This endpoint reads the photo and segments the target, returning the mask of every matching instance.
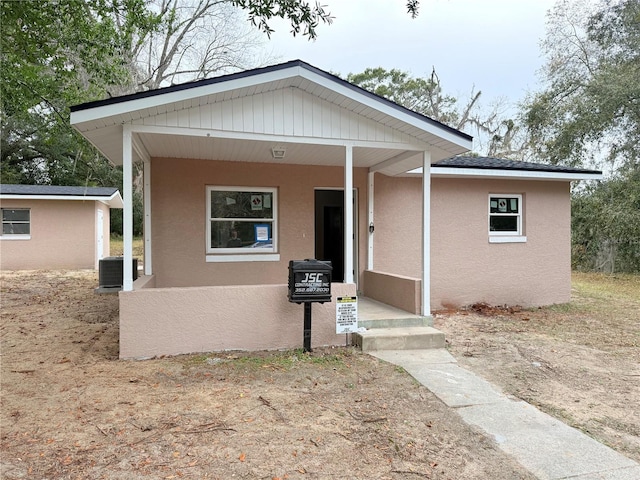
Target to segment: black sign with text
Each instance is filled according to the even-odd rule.
[[[290,302],[300,303],[305,302],[318,302],[322,303],[331,301],[331,276],[332,266],[330,261],[321,261],[313,259],[307,259],[305,260],[292,260],[289,262],[288,297]]]

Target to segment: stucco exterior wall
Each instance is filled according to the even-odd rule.
[[[530,306],[568,302],[570,298],[570,187],[569,182],[432,178],[431,223],[431,309],[472,304],[476,302]],[[420,240],[421,236],[421,198],[422,180],[418,178],[395,178],[375,175],[375,255],[374,270],[421,278]],[[526,243],[491,244],[488,240],[488,193],[523,194],[523,226]]]
[[[146,358],[158,355],[171,355],[200,352],[232,350],[253,350],[301,348],[303,344],[303,328],[304,306],[288,302],[286,285],[253,285],[245,286],[178,288],[145,288],[119,294],[120,312],[120,358]],[[331,285],[334,302],[321,304],[317,303],[312,304],[312,319],[311,346],[344,345],[345,334],[336,335],[336,315],[335,297],[355,295],[355,285],[336,283]]]
[[[365,286],[364,295],[369,298],[387,304],[414,314],[419,315],[421,311],[421,280],[415,278],[368,270],[364,272],[364,282]]]
[[[30,239],[20,240],[0,239],[0,269],[5,270],[55,269],[96,269],[97,247],[97,208],[104,208],[103,226],[104,230],[104,257],[109,255],[109,210],[107,206],[94,201],[32,200],[2,200],[2,208],[30,208],[31,234]]]
[[[278,164],[154,158],[151,163],[152,257],[157,288],[171,287],[267,284],[283,284],[288,279],[288,260],[313,258],[315,253],[314,236],[314,188],[344,188],[344,169],[340,167],[324,167]],[[281,261],[217,263],[206,263],[206,186],[235,186],[278,187],[278,247]],[[364,231],[366,223],[367,174],[366,169],[354,169],[354,187],[358,189],[359,230]],[[366,238],[362,234],[359,238],[359,271],[364,268],[366,257]]]

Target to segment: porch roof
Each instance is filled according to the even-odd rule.
[[[9,184],[2,184],[0,187],[0,199],[58,200],[99,201],[107,205],[111,208],[123,208],[123,201],[118,189],[114,187],[95,187],[73,186],[35,185]]]
[[[296,149],[295,158],[305,159],[303,163],[325,165],[342,165],[344,157],[339,147],[350,143],[354,148],[354,166],[369,167],[387,174],[399,174],[421,165],[421,150],[429,150],[433,162],[470,150],[472,137],[437,121],[412,111],[299,60],[286,63],[134,94],[97,101],[71,107],[71,124],[115,164],[122,164],[122,125],[131,125],[137,138],[135,158],[163,156],[173,158],[185,157],[239,161],[273,161],[289,162],[294,155],[288,155],[286,159],[260,158],[256,152],[270,152],[272,147],[283,143],[288,151]],[[335,130],[309,133],[291,130],[269,131],[244,127],[243,131],[223,125],[197,124],[185,120],[185,110],[196,116],[205,109],[218,108],[235,101],[234,106],[269,93],[295,91],[305,100],[312,98],[328,106],[325,110],[339,111],[344,117],[350,116],[353,130],[354,119],[378,126],[377,134],[356,138]],[[172,115],[182,120],[174,125],[165,124],[163,130],[156,122],[151,129],[149,119]],[[380,135],[380,131],[395,132],[392,140],[386,135]],[[293,105],[282,105],[286,112],[295,110]],[[230,108],[224,119],[237,112]],[[211,148],[211,138],[216,139],[216,149]]]
[[[541,180],[564,181],[589,180],[601,180],[603,176],[602,171],[559,165],[554,165],[539,163],[518,161],[489,157],[456,156],[452,158],[441,160],[432,164],[431,177],[454,178],[460,177],[481,178],[505,178],[519,180]],[[405,173],[405,176],[422,175],[422,167]]]

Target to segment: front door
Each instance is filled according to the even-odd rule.
[[[344,190],[338,190],[316,189],[315,194],[315,255],[317,260],[328,260],[332,262],[332,282],[344,282]],[[355,247],[356,230],[356,192],[354,188],[354,259],[357,258],[357,251]],[[357,272],[357,264],[354,260],[354,268]]]

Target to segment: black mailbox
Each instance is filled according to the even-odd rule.
[[[292,260],[289,262],[288,295],[289,301],[295,303],[318,302],[322,303],[331,301],[331,276],[332,266],[330,261],[323,261],[312,259],[307,259],[303,260]]]

